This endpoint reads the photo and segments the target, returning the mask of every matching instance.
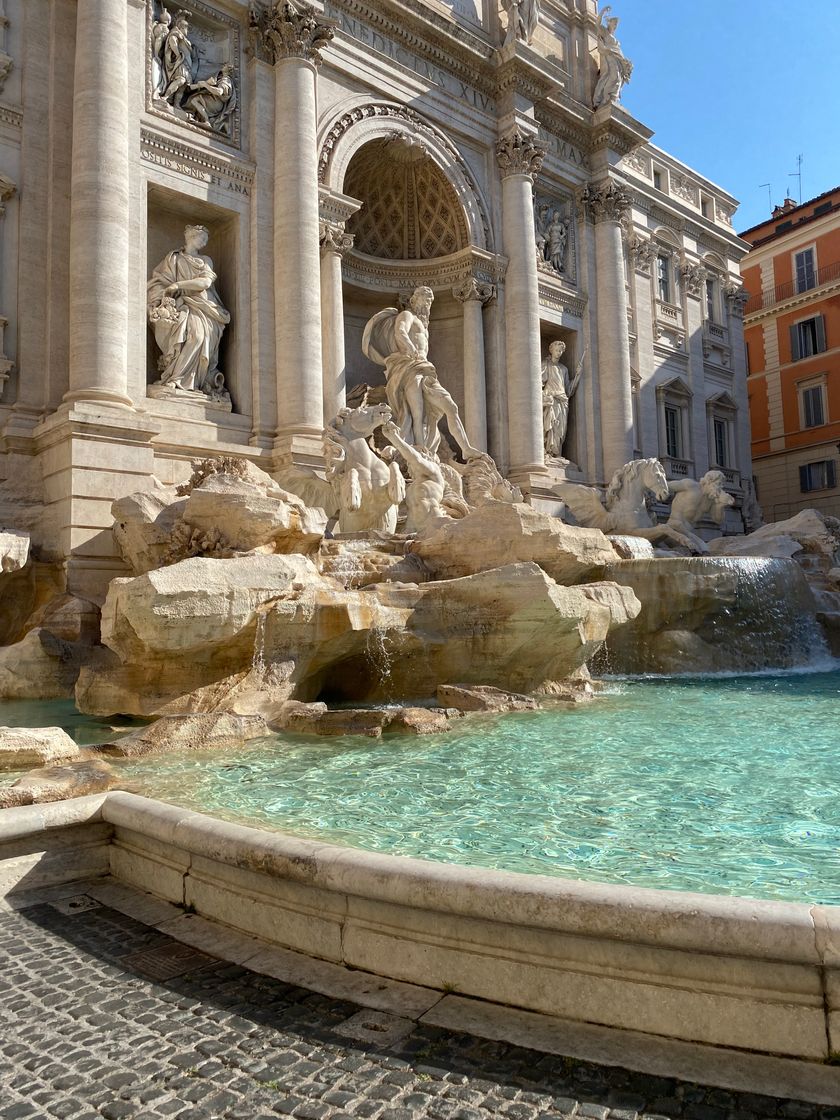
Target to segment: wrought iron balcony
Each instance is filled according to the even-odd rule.
[[[745,307],[745,315],[774,306],[787,300],[797,295],[803,295],[809,292],[815,292],[823,286],[834,281],[840,280],[840,260],[824,266],[818,269],[814,277],[814,283],[807,286],[800,286],[796,280],[777,285],[774,289],[751,296]]]

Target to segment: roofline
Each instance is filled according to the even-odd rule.
[[[798,204],[793,208],[787,211],[782,215],[772,216],[757,224],[741,232],[739,236],[746,239],[748,234],[765,226],[783,219],[787,220],[789,216],[827,197],[840,191],[840,185],[838,185],[804,202]],[[780,236],[791,232],[791,230],[784,230]],[[819,215],[820,218],[825,215]],[[768,235],[768,241],[771,235]]]

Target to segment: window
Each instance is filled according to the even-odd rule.
[[[791,350],[792,360],[796,361],[827,350],[824,321],[822,314],[791,325],[790,330]]]
[[[663,174],[661,170],[654,168],[653,173],[653,185],[656,190],[663,191]]]
[[[729,466],[728,441],[727,422],[717,417],[713,420],[714,432],[715,465],[719,466]]]
[[[814,254],[813,248],[809,248],[795,254],[794,258],[796,282],[796,292],[800,293],[816,287],[816,274]]]
[[[820,382],[815,384],[807,385],[800,388],[801,412],[801,422],[803,428],[814,428],[824,424],[826,415],[824,392],[824,383]]]
[[[712,199],[707,196],[701,196],[701,210],[702,216],[708,220],[712,220],[714,212]]]
[[[717,305],[715,280],[711,278],[707,278],[705,282],[706,308],[707,319],[711,322],[717,322]]]
[[[661,301],[668,304],[672,303],[672,286],[671,281],[670,258],[668,254],[660,253],[657,257],[656,274],[658,294]]]
[[[820,216],[831,211],[832,207],[832,203],[829,201],[819,204],[814,210],[814,216]]]
[[[666,453],[669,458],[682,459],[681,432],[681,423],[680,410],[675,407],[666,405],[664,410],[665,418]]]
[[[803,465],[799,467],[800,479],[800,489],[803,494],[815,490],[829,489],[836,487],[836,463],[832,460],[826,460]]]
[[[748,377],[751,373],[751,368],[750,349],[749,344],[746,340],[744,344],[745,355],[745,359],[746,373]]]

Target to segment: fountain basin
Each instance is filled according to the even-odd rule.
[[[115,878],[264,940],[316,957],[374,974],[570,1019],[718,1046],[821,1061],[838,1049],[840,908],[621,887],[451,866],[354,850],[236,825],[128,793],[112,793],[65,804],[7,810],[0,821],[0,873],[7,889],[24,889],[110,871]]]

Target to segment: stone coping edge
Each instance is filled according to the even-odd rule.
[[[607,884],[458,866],[363,851],[228,822],[187,809],[125,792],[111,792],[100,798],[85,798],[77,819],[94,819],[92,802],[101,807],[101,819],[195,855],[243,869],[342,894],[430,911],[513,925],[679,950],[836,968],[840,955],[840,908]]]
[[[103,821],[103,809],[108,793],[100,793],[67,800],[24,806],[6,808],[0,811],[0,843],[23,839],[34,834],[49,830]]]

